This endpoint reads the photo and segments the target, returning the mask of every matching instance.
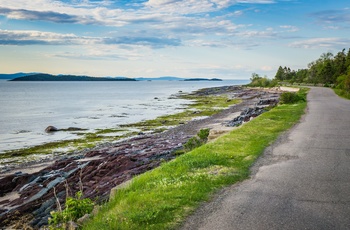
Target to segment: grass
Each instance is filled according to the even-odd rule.
[[[175,229],[179,227],[183,220],[197,208],[200,203],[209,199],[213,193],[219,189],[245,179],[249,177],[249,168],[267,146],[274,142],[279,135],[296,124],[306,109],[306,101],[295,104],[281,105],[263,114],[241,127],[213,141],[160,166],[153,170],[134,178],[129,186],[118,191],[111,201],[104,205],[93,219],[84,225],[83,229]]]
[[[336,94],[341,97],[346,99],[350,100],[350,92],[345,90],[339,89],[333,89]]]

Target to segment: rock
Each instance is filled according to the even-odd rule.
[[[72,230],[78,229],[78,225],[74,222],[73,221],[69,221],[67,224],[67,228],[65,229]]]
[[[95,205],[91,213],[91,214],[95,216],[96,215],[97,215],[101,207],[99,205]]]
[[[260,99],[258,103],[258,105],[277,105],[279,101],[278,98],[269,98],[267,99]]]
[[[55,132],[59,131],[59,129],[53,126],[48,126],[45,130],[45,132],[50,133],[51,132]]]
[[[81,225],[90,219],[91,215],[89,214],[85,214],[85,215],[77,220],[77,224],[80,225]]]
[[[232,127],[241,125],[243,122],[247,122],[251,120],[251,118],[257,117],[258,116],[264,112],[263,108],[257,107],[253,107],[255,108],[247,108],[243,111],[241,112],[240,116],[236,117],[232,120],[226,123],[227,128],[228,127]]]
[[[118,190],[121,189],[129,187],[131,184],[132,180],[127,180],[129,181],[126,181],[122,183],[111,189],[110,194],[110,195],[109,199],[112,200],[113,200],[113,199],[115,196]]]

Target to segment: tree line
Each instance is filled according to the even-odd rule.
[[[293,70],[288,67],[284,67],[280,66],[277,71],[275,76],[272,80],[266,77],[267,76],[262,77],[255,73],[252,74],[251,81],[251,86],[272,87],[277,85],[282,82],[289,83],[294,84],[292,83],[309,84],[320,85],[333,87],[337,89],[345,91],[349,93],[350,91],[350,47],[346,53],[346,49],[341,50],[335,55],[330,52],[324,53],[316,60],[308,64],[308,68],[304,69]]]

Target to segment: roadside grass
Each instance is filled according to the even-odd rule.
[[[345,90],[339,89],[333,89],[336,94],[341,97],[346,99],[350,100],[350,92]]]
[[[280,105],[254,119],[248,123],[215,140],[181,156],[169,162],[164,163],[159,167],[134,178],[128,187],[118,190],[115,195],[109,202],[102,206],[99,212],[83,226],[83,229],[156,229],[175,229],[179,227],[186,217],[198,207],[201,202],[209,200],[213,193],[224,187],[245,179],[249,177],[249,169],[266,147],[273,143],[280,134],[295,125],[304,113],[306,106],[306,101],[301,103]]]

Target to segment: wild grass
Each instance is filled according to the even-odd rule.
[[[336,94],[341,97],[346,99],[350,100],[350,92],[346,90],[340,89],[333,89]]]
[[[134,178],[129,186],[118,191],[111,201],[104,205],[96,216],[85,225],[83,229],[175,229],[180,226],[184,219],[196,209],[200,203],[209,199],[214,192],[224,187],[245,179],[249,177],[249,168],[267,146],[274,142],[280,134],[293,126],[300,118],[304,112],[307,102],[281,105],[263,114],[241,127],[215,140],[160,166],[153,170]]]

